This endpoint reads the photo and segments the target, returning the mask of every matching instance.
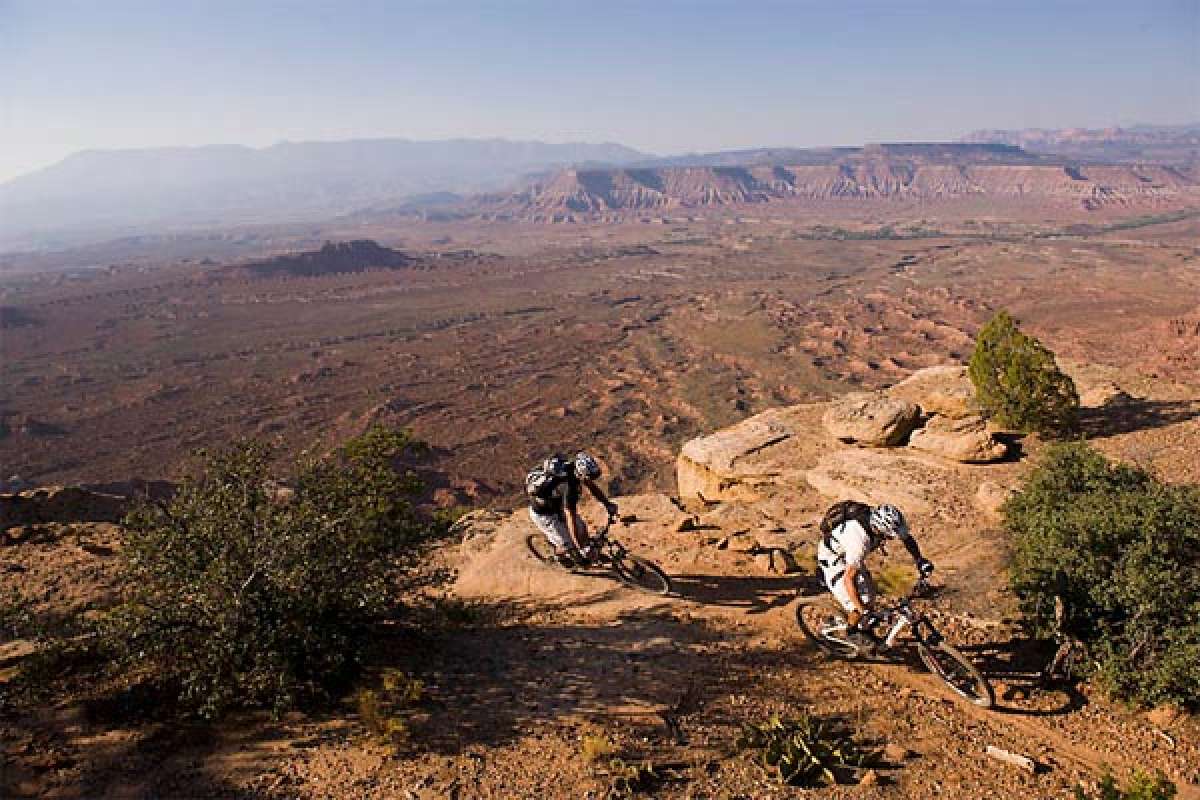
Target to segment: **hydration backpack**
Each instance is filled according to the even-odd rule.
[[[559,480],[567,475],[568,465],[565,459],[557,455],[546,459],[540,464],[536,466],[527,474],[525,483],[527,495],[531,497],[543,497],[545,490]]]
[[[852,520],[859,522],[867,533],[871,535],[870,521],[871,507],[867,504],[851,500],[845,500],[834,504],[826,512],[819,525],[820,530],[828,545],[830,534],[847,521]]]

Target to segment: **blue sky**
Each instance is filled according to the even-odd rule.
[[[216,143],[270,144],[277,141],[395,136],[411,138],[492,137],[621,142],[659,154],[763,145],[807,146],[953,138],[978,127],[1085,126],[1200,121],[1200,0],[1102,2],[679,2],[342,2],[70,2],[0,0],[0,180],[46,165],[80,149]]]

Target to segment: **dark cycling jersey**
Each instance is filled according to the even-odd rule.
[[[574,510],[577,506],[581,495],[582,483],[574,474],[572,470],[567,475],[554,477],[529,495],[532,509],[540,514],[557,514],[562,512],[564,508]]]

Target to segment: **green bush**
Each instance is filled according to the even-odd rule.
[[[273,489],[266,481],[272,454],[262,445],[247,441],[207,457],[201,475],[184,482],[167,506],[144,505],[128,516],[123,568],[131,596],[102,622],[102,641],[111,649],[117,664],[177,687],[183,705],[209,717],[230,706],[267,704],[279,709],[325,694],[355,671],[372,623],[393,604],[392,578],[400,562],[434,530],[417,515],[410,500],[421,487],[416,479],[393,468],[396,457],[421,446],[402,432],[375,428],[326,458],[303,458],[297,463],[291,489]]]
[[[1047,633],[1056,592],[1066,601],[1073,633],[1085,642],[1099,667],[1099,678],[1114,694],[1140,704],[1172,703],[1194,708],[1200,705],[1200,487],[1166,485],[1139,468],[1114,464],[1086,444],[1077,442],[1051,447],[1022,490],[1005,505],[1006,524],[1013,536],[1012,582],[1038,632]]]
[[[1057,367],[1053,354],[1036,339],[1020,332],[1013,318],[1001,310],[980,330],[969,366],[969,372],[980,406],[999,423],[1022,431],[1062,436],[1078,430],[1079,397],[1074,382]]]
[[[1136,769],[1125,788],[1120,788],[1111,773],[1104,776],[1097,787],[1098,793],[1090,795],[1086,793],[1082,787],[1075,787],[1075,800],[1171,800],[1177,796],[1177,788],[1162,772],[1154,775]]]

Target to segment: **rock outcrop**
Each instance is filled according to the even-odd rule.
[[[889,451],[849,448],[829,453],[805,473],[806,482],[820,494],[832,500],[850,499],[873,504],[888,502],[899,506],[907,512],[927,513],[945,497],[944,487],[951,475],[949,468],[926,457],[899,454]]]
[[[776,461],[769,458],[773,453],[787,450],[786,443],[814,425],[814,406],[802,405],[770,410],[714,434],[694,439],[686,443],[677,459],[676,470],[679,496],[685,501],[696,500],[712,502],[756,496],[756,486],[773,486],[788,480],[786,473],[793,473],[791,480],[797,482],[803,479],[794,466],[789,467],[786,456]]]
[[[128,511],[130,502],[128,498],[117,495],[91,491],[78,487],[46,487],[12,494],[0,494],[0,530],[13,526],[46,523],[119,522]]]
[[[823,417],[824,425],[831,435],[844,442],[874,447],[893,447],[902,445],[919,422],[921,414],[920,409],[916,404],[879,393],[855,393],[844,397],[833,403]]]
[[[326,242],[320,249],[277,256],[269,259],[226,267],[213,273],[215,277],[233,276],[239,278],[258,279],[284,277],[317,277],[325,275],[352,273],[373,269],[403,269],[412,266],[416,260],[403,252],[382,246],[372,240],[357,240],[346,242]]]
[[[996,439],[981,416],[967,416],[955,419],[938,415],[928,421],[925,426],[912,432],[908,447],[962,463],[987,463],[1003,459],[1007,453],[1007,445]]]
[[[924,413],[953,418],[966,417],[978,412],[975,406],[975,391],[966,366],[936,366],[918,370],[904,380],[885,390],[889,397],[918,405]]]

